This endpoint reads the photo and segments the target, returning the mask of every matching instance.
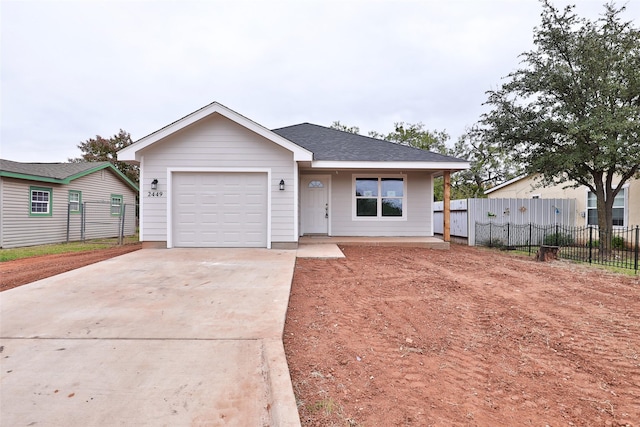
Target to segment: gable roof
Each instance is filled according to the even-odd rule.
[[[117,153],[118,161],[140,162],[143,149],[213,114],[219,114],[256,133],[293,153],[294,161],[303,162],[310,162],[312,168],[365,168],[392,169],[397,168],[430,170],[440,174],[445,170],[457,171],[469,168],[469,161],[391,142],[307,123],[270,130],[243,116],[217,102],[213,102],[144,137]]]
[[[43,182],[63,184],[68,184],[75,179],[82,177],[103,169],[107,169],[113,172],[137,193],[139,187],[123,174],[109,162],[89,162],[67,163],[23,163],[0,159],[0,176]]]
[[[304,123],[272,130],[276,133],[313,152],[314,160],[321,161],[359,161],[374,162],[395,161],[452,163],[466,162],[465,160],[383,140],[343,131],[308,123]]]
[[[273,142],[292,152],[296,161],[310,161],[313,155],[307,150],[285,138],[272,132],[266,128],[217,102],[213,102],[142,138],[131,145],[119,151],[117,155],[119,161],[140,161],[139,152],[143,149],[162,139],[203,119],[213,114],[219,114]]]

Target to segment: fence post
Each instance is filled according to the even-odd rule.
[[[68,203],[67,210],[67,220],[66,239],[66,243],[69,243],[70,235],[70,219],[71,203]]]
[[[83,242],[85,241],[85,235],[86,217],[86,213],[87,209],[86,208],[86,203],[88,202],[85,202],[81,205],[83,206],[81,214],[81,235],[80,237]]]
[[[507,250],[510,246],[510,224],[511,223],[507,222]]]
[[[121,209],[121,217],[119,234],[118,243],[120,245],[122,245],[124,240],[124,234],[125,220],[126,204],[122,204]]]
[[[589,226],[589,264],[591,264],[591,251],[593,251],[593,227],[591,226]]]
[[[559,246],[559,227],[557,223],[555,225],[555,246]]]
[[[634,269],[637,273],[638,267],[640,247],[640,226],[636,226],[635,233],[635,252]]]
[[[532,240],[532,224],[530,221],[529,226],[529,244],[528,246],[529,254],[531,254]]]

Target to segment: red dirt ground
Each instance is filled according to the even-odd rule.
[[[136,243],[104,249],[98,249],[89,251],[40,256],[10,261],[0,262],[0,292],[9,289],[84,266],[137,250],[142,247],[141,243]]]
[[[529,258],[491,250],[454,245],[447,251],[411,248],[365,247],[343,247],[347,259],[333,260],[298,259],[286,321],[284,344],[303,426],[638,426],[640,422],[640,278],[561,261],[541,263]]]
[[[285,329],[284,344],[303,426],[557,426],[640,426],[640,277],[612,274],[595,268],[558,261],[547,263],[492,250],[453,245],[449,251],[409,248],[343,246],[347,259],[337,260],[298,259],[296,266]],[[139,244],[83,253],[48,256],[0,263],[1,290],[139,249]]]

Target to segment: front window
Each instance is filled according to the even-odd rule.
[[[111,215],[118,216],[121,214],[121,209],[122,205],[123,197],[122,195],[118,195],[112,194],[111,197]]]
[[[398,217],[403,218],[405,215],[405,177],[357,177],[355,180],[355,216],[359,218],[364,218],[368,217],[377,218]]]
[[[625,208],[625,188],[622,188],[616,196],[613,203],[613,209],[612,213],[613,219],[613,226],[624,226]],[[597,199],[595,193],[589,191],[587,198],[587,224],[598,226],[597,205]]]
[[[69,193],[69,211],[72,213],[79,213],[80,211],[81,199],[81,192],[79,191],[70,190]]]
[[[30,187],[30,216],[52,216],[52,188]]]

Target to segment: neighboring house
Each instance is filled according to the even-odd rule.
[[[433,177],[470,167],[467,161],[426,151],[306,123],[274,130],[269,130],[218,103],[214,102],[141,139],[118,153],[118,160],[140,164],[141,169],[140,240],[162,247],[242,247],[295,248],[301,235],[362,236],[433,236]]]
[[[84,238],[114,237],[118,236],[118,227],[125,223],[125,235],[135,234],[136,221],[135,206],[138,187],[108,162],[80,163],[23,163],[0,159],[0,247],[7,248],[56,243]],[[123,206],[128,206],[130,212],[123,213]]]
[[[551,198],[562,199],[576,199],[576,209],[575,216],[576,226],[598,225],[597,216],[596,196],[585,186],[574,188],[565,188],[569,183],[562,184],[546,187],[540,187],[540,181],[534,176],[523,176],[511,180],[486,191],[487,198],[538,198],[547,199]],[[640,225],[640,179],[631,178],[623,187],[614,200],[613,213],[614,227],[628,227]],[[612,184],[617,185],[617,181]]]

